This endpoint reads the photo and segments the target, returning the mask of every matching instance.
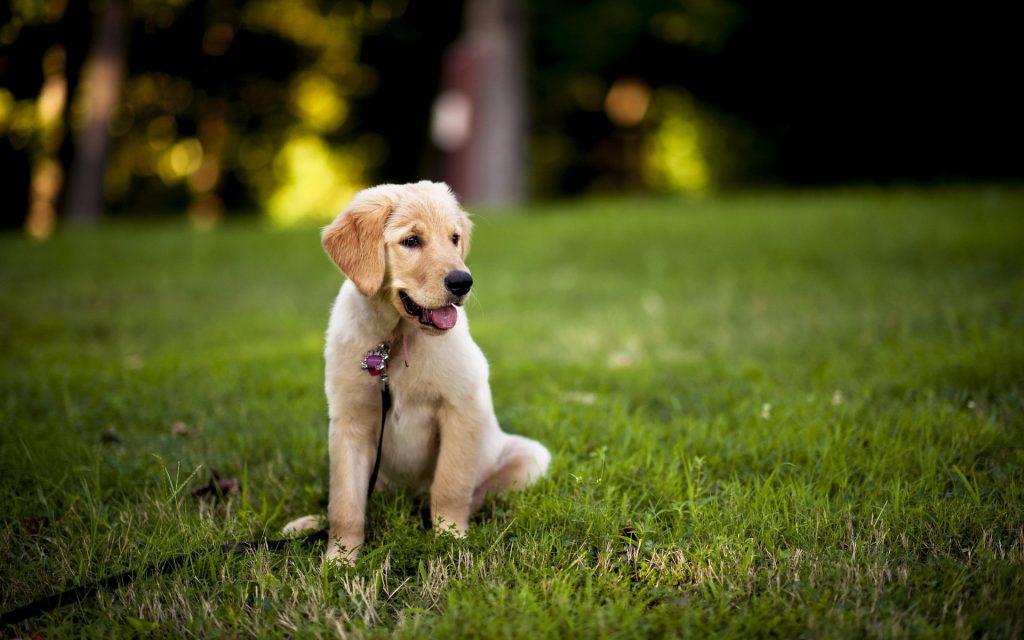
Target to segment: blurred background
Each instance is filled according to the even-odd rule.
[[[766,2],[731,0],[441,0],[414,2],[403,0],[10,0],[0,8],[0,225],[44,238],[61,224],[105,218],[184,215],[201,228],[233,215],[266,216],[281,224],[331,218],[359,188],[382,182],[446,179],[468,205],[508,205],[532,199],[624,192],[702,194],[767,185],[1020,181],[1024,176],[1019,21],[1012,3]]]

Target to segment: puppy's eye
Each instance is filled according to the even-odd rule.
[[[460,240],[460,235],[456,233],[451,236],[451,240],[453,244],[457,246]]]
[[[412,236],[407,237],[400,241],[401,245],[408,248],[419,248],[422,244],[419,236],[415,235],[410,235]]]

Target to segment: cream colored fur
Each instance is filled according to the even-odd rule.
[[[380,381],[359,368],[364,354],[383,341],[391,344],[389,371],[393,404],[385,429],[378,489],[399,485],[430,496],[431,515],[436,531],[465,535],[471,514],[488,494],[523,488],[545,474],[551,457],[547,449],[536,441],[502,432],[492,408],[487,361],[470,335],[462,299],[445,289],[444,277],[453,271],[464,271],[471,222],[445,184],[422,182],[408,185],[383,185],[362,191],[322,234],[323,247],[348,277],[336,298],[328,327],[325,351],[329,428],[330,474],[328,520],[330,531],[327,558],[352,562],[364,541],[366,496],[380,429]],[[423,325],[402,306],[400,290],[425,309],[457,304],[458,322],[446,331]],[[319,525],[321,518],[309,516],[290,522],[284,529],[290,534]],[[401,243],[415,234],[421,246],[411,248]]]

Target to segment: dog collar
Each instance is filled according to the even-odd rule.
[[[388,378],[387,371],[387,363],[390,357],[390,345],[386,342],[382,342],[374,349],[366,353],[363,358],[361,364],[361,369],[365,370],[370,375],[374,377],[380,377],[382,381],[386,383]]]

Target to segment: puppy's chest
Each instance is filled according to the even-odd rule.
[[[393,395],[411,403],[432,403],[448,394],[454,377],[449,359],[441,357],[435,352],[421,348],[408,354],[401,351],[390,358],[388,372]]]
[[[406,366],[400,359],[389,368],[390,388],[392,399],[392,408],[389,423],[394,423],[394,433],[401,436],[403,440],[416,440],[433,435],[437,428],[437,414],[442,402],[441,391],[420,367]]]
[[[392,408],[387,422],[383,452],[386,470],[391,478],[400,484],[418,488],[426,487],[435,465],[439,443],[439,431],[438,412],[441,402],[440,397],[433,394],[425,394],[420,390],[414,394],[403,389],[399,380],[392,379]]]

